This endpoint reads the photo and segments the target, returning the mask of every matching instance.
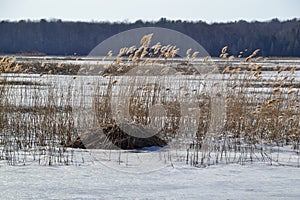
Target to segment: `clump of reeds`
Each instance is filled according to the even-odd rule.
[[[153,128],[154,134],[166,142],[174,148],[187,147],[186,163],[196,166],[202,166],[220,163],[240,163],[262,161],[272,164],[281,161],[279,156],[274,156],[275,150],[284,147],[290,147],[290,152],[299,154],[300,128],[299,87],[300,83],[296,76],[300,68],[296,66],[281,66],[275,65],[273,69],[264,65],[264,58],[258,57],[259,50],[255,51],[244,59],[240,54],[237,58],[227,53],[228,47],[224,47],[221,52],[219,64],[215,66],[208,57],[200,61],[197,57],[198,52],[186,51],[186,57],[174,62],[179,50],[175,45],[162,45],[158,43],[151,46],[152,34],[142,37],[140,47],[123,47],[110,64],[104,66],[103,76],[93,90],[93,98],[88,103],[92,104],[90,111],[92,116],[87,116],[86,112],[77,113],[78,107],[86,108],[86,96],[71,95],[79,88],[70,87],[60,96],[56,85],[35,85],[30,90],[25,87],[17,93],[14,83],[7,84],[8,80],[1,77],[0,92],[0,159],[6,160],[11,164],[25,163],[32,158],[44,164],[71,164],[73,160],[73,152],[66,147],[71,146],[83,136],[81,132],[87,131],[91,128],[97,133],[103,134],[112,141],[112,145],[124,147],[124,140],[129,141],[127,136],[121,126],[131,125],[145,128]],[[1,72],[6,73],[21,70],[12,60],[5,57],[1,61]],[[41,66],[48,70],[46,74],[56,74],[58,69],[66,70],[64,65],[60,64],[52,68],[45,63]],[[195,68],[196,62],[203,67],[211,65],[206,74],[202,74]],[[86,87],[82,86],[82,95],[86,92]],[[112,53],[108,51],[108,57],[112,57]],[[73,102],[79,101],[76,108]],[[42,94],[41,87],[46,91]],[[47,79],[45,74],[41,79]],[[99,142],[104,142],[100,137]]]
[[[4,73],[9,73],[30,74],[43,74],[70,75],[76,75],[81,67],[82,66],[78,64],[68,63],[64,63],[57,61],[47,62],[45,59],[43,62],[39,61],[34,61],[30,60],[28,61],[20,59],[19,60],[15,57],[3,57],[1,58],[0,59],[0,71]]]
[[[180,140],[193,141],[188,148],[187,162],[197,166],[223,162],[228,163],[236,162],[240,163],[251,162],[255,160],[273,162],[271,154],[266,152],[275,147],[280,147],[290,144],[295,152],[299,152],[299,100],[297,96],[300,91],[292,86],[296,84],[294,74],[297,68],[293,67],[278,67],[271,69],[264,65],[265,58],[257,57],[260,50],[256,50],[246,58],[230,56],[227,52],[228,47],[223,47],[220,57],[224,60],[212,70],[219,71],[221,81],[215,82],[204,92],[196,88],[197,98],[192,98],[193,103],[199,104],[199,118],[192,123],[197,123],[197,130],[187,128],[190,122],[182,114],[182,96],[189,97],[192,90],[179,97],[172,91],[177,90],[171,87],[154,87],[144,82],[137,82],[135,77],[131,82],[130,89],[119,93],[121,99],[129,99],[120,109],[128,109],[128,112],[124,111],[129,122],[148,126],[153,120],[160,129],[159,133],[168,141]],[[134,70],[140,66],[149,65],[149,68],[157,64],[161,64],[159,72],[154,75],[181,75],[191,74],[198,75],[192,70],[197,53],[192,54],[190,49],[186,53],[186,61],[184,67],[174,65],[174,61],[167,59],[174,57],[177,50],[173,45],[163,46],[157,44],[153,46],[154,52],[148,49],[152,35],[147,35],[142,39],[140,48],[132,47],[122,49],[114,62],[106,67],[107,75],[121,75],[117,72],[127,73],[133,70],[134,73],[129,75],[152,75],[149,69]],[[223,108],[219,110],[220,116],[224,115],[225,120],[216,120],[217,109],[213,107],[219,100],[225,98]],[[155,119],[151,119],[151,108],[155,105],[160,105],[162,112]],[[113,102],[112,96],[106,96],[105,103],[98,103],[96,107],[111,108],[107,102]],[[100,109],[98,115],[102,117],[108,114]],[[269,78],[266,74],[271,71],[275,76]],[[125,60],[122,56],[124,53],[129,56]],[[207,62],[210,58],[204,58],[203,63]],[[220,90],[220,84],[227,85]],[[290,75],[285,74],[286,70],[290,70]],[[109,91],[113,90],[113,86],[109,86]],[[109,109],[112,117],[113,109]],[[217,124],[222,128],[214,128]],[[215,90],[214,95],[210,93]],[[233,63],[238,60],[238,64]]]
[[[230,62],[234,58],[226,53],[228,47],[223,47],[220,57],[227,60],[220,68],[223,75],[223,80],[227,85],[226,92],[226,118],[224,127],[222,131],[215,134],[214,138],[209,138],[208,148],[204,137],[208,131],[206,128],[207,122],[201,114],[200,123],[197,140],[189,148],[189,163],[196,166],[214,164],[222,162],[228,163],[235,162],[240,163],[257,161],[266,161],[271,164],[277,162],[282,164],[278,152],[276,160],[273,155],[275,150],[285,146],[291,147],[290,152],[299,155],[299,145],[300,137],[299,133],[300,127],[299,90],[293,86],[300,84],[295,82],[295,72],[299,68],[288,66],[279,67],[276,65],[269,76],[270,71],[265,71],[261,57],[255,58],[259,51],[257,50],[243,60],[240,57],[240,62],[237,66]],[[191,154],[191,149],[197,150]],[[295,159],[293,165],[297,165]],[[208,103],[206,108],[209,108]]]
[[[71,101],[71,89],[63,96],[57,96],[57,88],[47,85],[31,85],[20,88],[18,85],[6,84],[8,81],[5,76],[1,78],[2,83],[0,86],[0,117],[1,121],[0,128],[0,160],[4,159],[11,165],[17,165],[30,163],[36,161],[41,164],[50,165],[63,164],[68,165],[73,163],[73,151],[68,150],[67,147],[76,136],[76,132],[74,124]],[[44,90],[40,90],[41,86]]]

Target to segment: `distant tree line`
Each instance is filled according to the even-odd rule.
[[[259,48],[261,56],[281,56],[300,57],[300,19],[294,19],[280,22],[277,18],[266,22],[247,22],[242,20],[234,22],[208,24],[202,21],[195,22],[178,20],[168,20],[162,17],[159,21],[151,22],[146,22],[139,20],[133,23],[119,22],[120,23],[100,22],[64,22],[60,20],[52,20],[48,21],[43,19],[39,21],[27,21],[23,20],[16,22],[0,21],[0,54],[31,53],[37,52],[49,55],[86,55],[98,44],[109,37],[120,32],[134,28],[144,27],[148,26],[169,28],[183,33],[191,37],[201,44],[212,56],[219,56],[221,48],[228,45],[229,53],[234,55],[238,55],[240,51],[247,49],[249,53]]]

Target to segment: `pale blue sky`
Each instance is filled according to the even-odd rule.
[[[300,0],[251,0],[247,1],[237,0],[208,0],[204,1],[198,0],[175,0],[171,1],[163,0],[77,0],[0,0],[0,20],[7,20],[14,21],[24,19],[38,20],[43,18],[48,19],[54,18],[63,20],[80,21],[135,21],[139,19],[146,20],[157,20],[163,17],[170,19],[195,20],[201,20],[209,23],[214,22],[223,22],[234,21],[242,19],[249,21],[257,20],[264,21],[276,18],[283,20],[295,18],[300,18]]]

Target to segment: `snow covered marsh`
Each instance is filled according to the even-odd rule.
[[[194,59],[194,68],[210,65],[213,72],[185,75],[172,69],[176,62],[158,67],[158,73],[177,73],[161,76],[138,76],[133,78],[129,76],[96,76],[76,75],[72,76],[56,75],[2,74],[0,93],[1,102],[0,153],[0,196],[4,198],[85,199],[129,198],[154,199],[158,198],[257,199],[299,199],[299,147],[300,133],[299,62],[278,62],[259,59],[246,60],[229,58],[209,59]],[[123,137],[128,130],[155,130],[154,135],[167,142],[167,146],[126,149],[121,149],[116,133]],[[79,149],[93,144],[90,138],[103,142],[98,149]],[[128,128],[123,132],[119,132],[116,122],[119,127]],[[108,137],[104,138],[97,136],[98,132]],[[84,140],[87,134],[93,136]]]

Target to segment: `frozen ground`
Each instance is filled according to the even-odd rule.
[[[115,159],[118,154],[110,155],[97,152],[83,152],[81,157],[77,157],[78,162],[70,166],[40,166],[36,162],[28,163],[24,166],[10,166],[4,163],[0,163],[0,199],[300,199],[300,168],[284,166],[271,166],[264,163],[244,164],[246,165],[232,164],[227,165],[221,164],[203,168],[197,168],[188,166],[182,161],[177,161],[169,162],[165,153],[152,152],[144,153],[132,153],[128,154],[124,153],[120,155],[125,162],[118,163]],[[84,158],[86,162],[79,161]]]
[[[247,161],[244,165],[236,164],[220,164],[202,168],[196,168],[185,164],[185,151],[179,155],[175,152],[165,152],[153,151],[144,153],[99,151],[87,151],[74,153],[74,162],[69,166],[47,166],[48,158],[36,157],[41,160],[41,165],[26,155],[25,165],[9,166],[6,161],[0,161],[0,200],[5,199],[296,199],[300,199],[300,177],[299,156],[290,152],[285,153],[282,149],[279,159],[276,152],[271,153],[267,152],[272,159],[282,161],[286,166],[269,165],[270,163],[255,162],[252,164]],[[55,83],[61,83],[62,87],[68,83],[77,81],[86,88],[92,87],[90,79],[86,80],[86,85],[79,76],[74,80],[72,75],[67,80],[65,76],[48,76],[44,75],[43,80]],[[40,80],[40,75],[20,75],[20,79],[26,78]],[[263,72],[271,81],[277,77],[269,75],[274,72]],[[16,155],[17,160],[22,161],[24,155]],[[67,87],[57,91],[66,94]],[[285,62],[275,60],[269,65]],[[294,75],[296,79],[300,77],[298,71]],[[85,100],[86,105],[92,105],[86,98]],[[258,88],[263,91],[268,88]],[[16,94],[17,89],[11,93]],[[281,73],[282,79],[285,73]],[[60,81],[62,78],[66,82]],[[87,92],[86,96],[91,94]]]

